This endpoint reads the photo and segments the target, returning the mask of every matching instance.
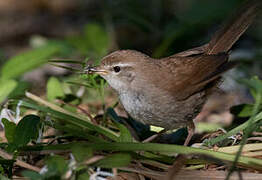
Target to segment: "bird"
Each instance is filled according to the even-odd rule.
[[[228,61],[230,51],[233,45],[246,30],[258,14],[262,4],[260,0],[248,0],[229,19],[224,22],[219,30],[215,32],[210,41],[204,45],[181,52],[164,58],[156,59],[135,50],[117,50],[102,58],[100,65],[96,66],[87,66],[84,72],[88,74],[97,74],[104,78],[107,82],[116,92],[122,105],[128,114],[134,119],[145,124],[162,127],[168,130],[187,126],[188,132],[184,145],[188,145],[194,133],[194,125],[193,120],[200,112],[204,104],[208,98],[217,88],[221,79],[221,75],[235,66],[235,62]]]

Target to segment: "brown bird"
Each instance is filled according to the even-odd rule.
[[[194,128],[193,119],[197,116],[208,97],[217,86],[222,74],[233,67],[236,63],[228,62],[229,52],[232,46],[245,31],[257,15],[262,6],[261,0],[249,0],[228,20],[223,25],[215,34],[208,43],[202,46],[178,53],[168,57],[160,59],[154,59],[142,53],[132,50],[120,50],[112,53],[103,58],[101,64],[96,67],[87,67],[85,73],[95,73],[101,75],[117,93],[122,104],[129,115],[136,120],[146,124],[158,126],[168,129],[188,126],[188,136],[184,145],[188,144],[194,132]]]

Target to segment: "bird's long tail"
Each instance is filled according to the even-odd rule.
[[[215,54],[227,52],[230,50],[233,45],[246,30],[253,21],[258,14],[262,8],[262,0],[247,0],[240,9],[237,10],[230,19],[229,19],[222,24],[222,26],[214,35],[211,39],[211,40],[206,47],[206,54]]]

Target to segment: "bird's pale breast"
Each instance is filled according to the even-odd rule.
[[[205,101],[205,92],[201,92],[193,95],[187,99],[180,102],[173,99],[169,95],[151,97],[147,94],[131,92],[132,91],[119,94],[120,100],[125,109],[129,114],[132,118],[145,124],[153,125],[162,127],[166,129],[174,129],[179,127],[183,127],[187,125],[188,121],[192,121],[195,117],[200,111]]]

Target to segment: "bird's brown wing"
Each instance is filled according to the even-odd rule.
[[[173,97],[174,97],[178,100],[182,100],[202,90],[210,83],[217,80],[221,75],[223,73],[233,67],[234,63],[227,61],[228,55],[224,53],[223,54],[213,55],[207,55],[203,54],[190,57],[171,57],[163,59],[158,61],[160,69],[159,71],[164,73],[161,76],[166,78],[161,81],[162,85],[161,87],[168,92],[171,92]],[[159,82],[161,80],[155,80]]]

